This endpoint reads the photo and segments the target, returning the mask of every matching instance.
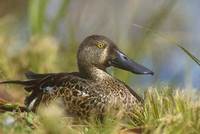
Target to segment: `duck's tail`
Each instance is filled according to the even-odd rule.
[[[3,84],[13,84],[22,85],[27,92],[30,92],[30,94],[26,97],[25,102],[24,102],[26,106],[25,108],[29,109],[30,110],[35,111],[35,110],[37,106],[36,101],[38,104],[38,102],[40,98],[40,91],[38,90],[34,90],[39,88],[37,88],[37,83],[39,83],[42,78],[46,76],[44,75],[42,75],[34,73],[29,71],[30,72],[25,73],[25,75],[27,79],[28,80],[12,80],[0,81],[0,85]],[[2,105],[0,101],[0,112],[3,108],[3,110],[6,110],[6,108],[7,105],[3,104]],[[23,107],[19,107],[19,109],[23,110]],[[8,112],[10,110],[8,109],[7,109]],[[13,109],[12,107],[11,109]]]
[[[43,87],[53,86],[57,86],[56,85],[57,78],[59,80],[64,77],[70,75],[67,73],[56,73],[38,74],[30,71],[24,74],[26,75],[27,80],[13,80],[1,81],[0,84],[15,84],[22,85],[26,91],[30,93],[26,98],[25,100],[25,104],[29,110],[35,111],[40,102],[41,99],[44,92]]]
[[[35,89],[34,86],[34,84],[39,80],[9,80],[7,81],[1,81],[0,84],[13,84],[22,85],[27,92],[32,92],[25,98],[24,105],[25,103],[26,107],[16,107],[19,108],[21,110],[25,111],[27,109],[33,111],[35,111],[37,106],[38,101],[41,101],[37,98],[40,98],[40,92],[37,91],[39,90],[33,90]],[[6,108],[7,105],[4,104],[3,106],[0,102],[0,112],[5,110],[10,111],[15,108],[7,109]]]
[[[26,81],[20,80],[10,80],[6,81],[0,81],[0,84],[13,84],[24,85],[25,86],[30,85],[30,80]]]
[[[0,84],[16,84],[25,86],[29,86],[35,84],[37,81],[38,83],[38,80],[45,78],[47,76],[52,75],[50,74],[38,74],[31,71],[29,71],[25,73],[25,75],[28,80],[14,80],[0,81]]]
[[[34,80],[12,80],[4,81],[0,81],[0,84],[15,84],[24,86],[24,88],[27,92],[31,92],[32,90],[32,88],[31,87],[39,81],[36,79]]]
[[[0,114],[1,112],[12,111],[18,111],[18,110],[22,112],[24,111],[28,111],[28,109],[26,107],[18,105],[19,104],[14,104],[4,101],[0,98]],[[0,81],[0,84],[16,84],[25,86],[25,87],[31,84],[31,81],[29,80],[25,81],[19,80],[9,80],[7,81]],[[30,92],[30,90],[26,90],[26,87],[25,90]]]

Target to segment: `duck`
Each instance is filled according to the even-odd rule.
[[[92,35],[85,38],[80,45],[78,49],[77,56],[77,60],[78,72],[42,73],[36,73],[29,71],[25,73],[27,80],[15,80],[1,81],[0,84],[18,84],[24,86],[24,88],[29,94],[24,101],[26,108],[30,110],[35,112],[42,104],[47,106],[58,99],[62,100],[63,107],[68,115],[75,117],[82,118],[87,118],[93,115],[98,116],[103,116],[108,107],[113,109],[119,106],[126,112],[131,112],[138,107],[135,105],[141,104],[141,106],[144,102],[143,98],[141,97],[131,88],[124,82],[114,77],[108,73],[107,68],[111,67],[115,67],[135,74],[154,75],[153,71],[139,64],[132,60],[125,54],[121,51],[113,41],[106,37],[102,35]]]

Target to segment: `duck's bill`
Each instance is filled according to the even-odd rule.
[[[136,74],[148,74],[153,75],[154,73],[152,71],[141,65],[140,65],[127,57],[127,56],[118,50],[117,50],[113,59],[112,58],[110,62],[111,66],[112,66],[128,71],[129,71]]]

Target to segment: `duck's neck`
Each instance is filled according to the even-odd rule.
[[[84,77],[97,81],[101,81],[106,79],[110,79],[111,77],[112,76],[105,71],[107,70],[103,70],[98,68],[94,66],[92,67],[88,67],[87,69],[83,68],[80,69],[79,67],[79,71]]]

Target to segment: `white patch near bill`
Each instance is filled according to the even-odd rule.
[[[108,48],[107,48],[103,50],[103,52],[100,57],[100,62],[104,63],[103,62],[107,59],[106,58],[108,55]]]

